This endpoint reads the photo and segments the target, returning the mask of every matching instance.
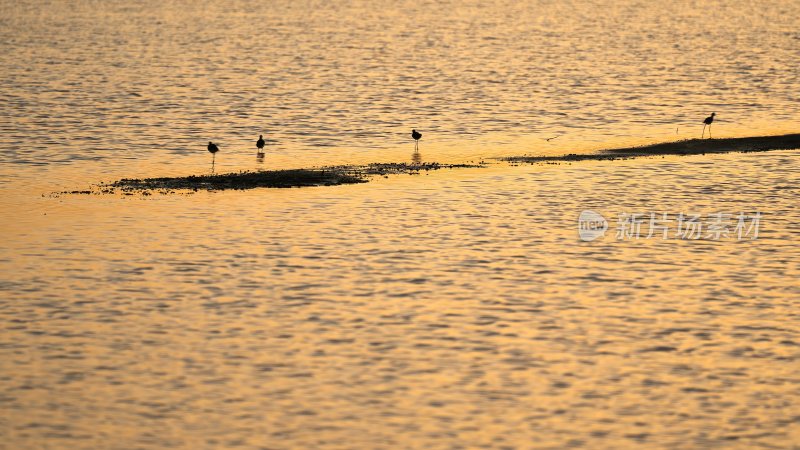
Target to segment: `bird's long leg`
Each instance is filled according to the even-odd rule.
[[[704,132],[706,127],[706,124],[704,124],[703,128],[703,132],[701,134],[701,140],[704,136]]]
[[[708,127],[709,129],[709,139],[713,138],[712,137],[711,134],[711,127],[710,123]]]

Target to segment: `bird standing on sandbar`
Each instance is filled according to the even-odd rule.
[[[423,135],[414,129],[412,129],[412,133],[411,135],[412,137],[415,141],[415,150],[418,150],[418,143],[422,136]]]
[[[263,149],[265,145],[265,142],[262,135],[259,135],[259,138],[256,143],[256,146],[258,150],[258,154],[264,154]]]
[[[709,117],[705,118],[703,122],[704,124],[703,131],[701,134],[701,140],[704,136],[704,134],[706,126],[708,126],[709,132],[709,138],[711,138],[710,126],[714,120],[715,114],[715,112],[712,112],[712,113]]]
[[[215,155],[219,150],[218,146],[210,141],[209,142],[207,147],[208,151],[212,154],[212,173],[214,169],[215,159]]]

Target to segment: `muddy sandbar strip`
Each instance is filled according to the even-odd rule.
[[[757,152],[775,150],[800,149],[800,134],[786,134],[788,135],[716,139],[693,139],[634,147],[622,148],[606,150],[591,154],[571,154],[556,156],[518,156],[499,158],[505,161],[527,163],[594,160],[596,161],[667,155],[694,155],[710,153],[747,152]]]
[[[54,194],[109,194],[120,193],[130,195],[137,193],[148,195],[153,192],[170,193],[178,191],[219,190],[240,190],[264,187],[271,188],[282,188],[320,186],[331,186],[349,184],[365,183],[375,176],[386,176],[394,174],[418,174],[425,171],[445,169],[486,167],[482,164],[443,164],[432,162],[419,164],[397,163],[375,163],[364,165],[347,165],[305,169],[246,171],[235,173],[184,176],[180,177],[139,178],[127,178],[112,182],[93,185],[91,190],[62,191]]]

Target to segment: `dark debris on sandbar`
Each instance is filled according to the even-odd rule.
[[[154,191],[163,194],[197,191],[241,190],[257,188],[283,188],[321,186],[333,186],[368,182],[371,177],[404,174],[417,174],[427,171],[445,169],[486,167],[482,164],[443,164],[431,162],[418,164],[398,163],[375,163],[364,165],[346,165],[307,169],[268,170],[264,171],[245,171],[233,173],[135,179],[128,178],[108,183],[102,183],[92,186],[91,190],[62,191],[54,194],[114,194],[133,195],[137,193],[150,196]]]

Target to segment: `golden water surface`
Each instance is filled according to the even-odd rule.
[[[797,448],[800,437],[799,223],[800,150],[546,165],[510,165],[492,160],[496,156],[590,152],[603,147],[699,137],[702,118],[715,111],[714,138],[797,131],[800,43],[798,2],[691,1],[334,2],[0,0],[0,227],[0,449],[239,448],[243,449],[550,448]],[[368,184],[332,187],[142,195],[50,195],[120,178],[208,173],[207,141],[219,142],[216,171],[229,171],[391,161],[492,162],[486,167],[377,178]],[[619,213],[762,213],[758,239],[616,239]],[[579,239],[577,218],[584,209],[602,214],[610,224],[605,236],[589,243]],[[268,139],[266,159],[256,160],[254,142],[260,133]],[[413,155],[412,127],[423,132],[419,155]]]

